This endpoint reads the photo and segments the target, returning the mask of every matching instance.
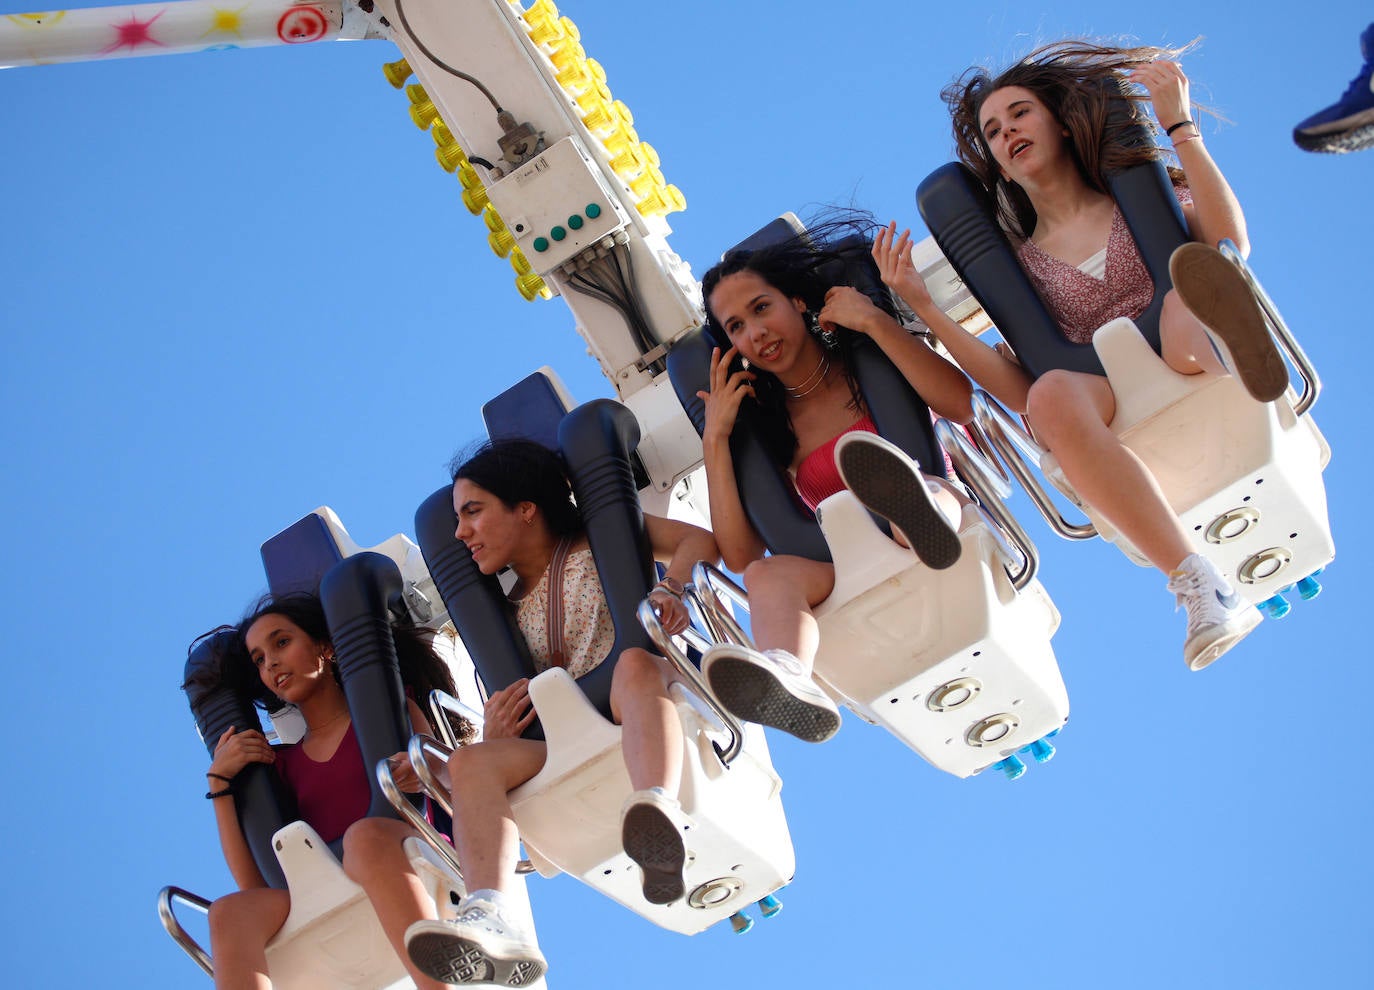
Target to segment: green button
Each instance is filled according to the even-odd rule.
[[[567,231],[562,226],[554,226],[549,233],[554,241],[561,241],[565,239],[567,235]]]
[[[536,252],[543,252],[547,251],[550,245],[547,239],[541,236],[534,239],[533,246]]]
[[[574,230],[580,230],[584,224],[583,218],[579,215],[573,215],[569,217],[567,222],[569,227]]]
[[[591,219],[596,219],[602,214],[602,207],[595,203],[590,203],[585,209],[585,215]]]

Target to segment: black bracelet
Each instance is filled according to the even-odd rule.
[[[1196,127],[1196,124],[1190,119],[1185,119],[1167,128],[1165,132],[1167,136],[1171,136],[1173,132],[1184,126],[1191,125]]]
[[[232,784],[234,778],[225,776],[220,774],[209,771],[207,771],[205,775],[224,782],[227,784]]]
[[[205,795],[205,799],[215,799],[227,796],[232,796],[233,792],[231,788],[226,788],[216,792],[207,791]]]

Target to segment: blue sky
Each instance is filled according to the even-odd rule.
[[[1357,38],[1371,12],[1350,0],[1313,5],[1117,5],[1062,1],[1051,15],[1006,2],[948,6],[698,2],[671,7],[571,0],[565,7],[690,206],[672,218],[672,246],[701,273],[719,251],[781,211],[851,201],[915,225],[914,186],[952,152],[938,89],[972,62],[1002,63],[1041,42],[1073,34],[1130,35],[1148,42],[1206,40],[1185,64],[1199,96],[1230,120],[1203,129],[1248,213],[1255,268],[1326,379],[1316,417],[1335,451],[1326,479],[1339,554],[1322,597],[1263,627],[1210,671],[1189,675],[1179,657],[1183,626],[1160,579],[1103,544],[1064,544],[1017,503],[1044,556],[1042,577],[1065,617],[1055,643],[1074,707],[1056,759],[1019,780],[948,778],[856,718],[823,748],[773,738],[799,864],[782,913],[741,939],[717,929],[691,939],[666,934],[564,877],[532,889],[552,987],[914,984],[1085,987],[1362,985],[1374,974],[1369,912],[1371,803],[1362,778],[1372,684],[1358,577],[1374,545],[1364,521],[1368,254],[1373,154],[1329,157],[1299,153],[1288,137],[1293,123],[1336,98],[1358,67]],[[480,434],[479,404],[545,362],[583,399],[609,394],[559,301],[525,304],[396,93],[378,71],[395,49],[372,42],[11,70],[1,74],[0,393],[8,560],[0,593],[11,703],[0,736],[6,758],[0,944],[10,987],[181,987],[204,979],[160,931],[153,898],[169,882],[213,896],[229,889],[203,793],[204,754],[178,687],[187,643],[202,630],[235,618],[263,586],[259,543],[321,503],[333,506],[361,544],[410,530],[414,507],[443,482],[447,457]],[[0,14],[32,9],[0,0]]]

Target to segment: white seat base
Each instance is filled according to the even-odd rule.
[[[527,854],[544,876],[566,872],[663,928],[690,936],[776,891],[793,877],[795,857],[780,797],[781,782],[773,768],[760,729],[747,725],[743,750],[727,770],[711,748],[712,738],[724,740],[723,728],[691,692],[675,683],[671,691],[683,726],[685,747],[680,804],[696,825],[687,837],[686,898],[670,905],[653,905],[643,899],[639,868],[622,850],[619,813],[632,791],[621,748],[621,729],[601,716],[564,670],[551,668],[530,681],[530,694],[548,739],[548,760],[538,775],[511,792],[512,807]]]
[[[1059,624],[1060,615],[1041,585],[1034,580],[1018,594],[1003,568],[999,541],[985,515],[968,505],[960,525],[961,558],[952,568],[936,571],[920,563],[912,552],[884,536],[852,493],[841,491],[822,502],[818,514],[836,565],[836,586],[830,597],[814,611],[820,625],[820,648],[813,673],[818,683],[863,719],[886,729],[935,767],[960,777],[972,776],[1063,726],[1069,714],[1068,697],[1050,642]],[[984,720],[996,720],[983,732],[974,731]]]

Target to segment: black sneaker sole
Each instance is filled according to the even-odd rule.
[[[839,467],[846,486],[866,508],[886,519],[903,534],[920,560],[932,569],[947,569],[959,560],[962,549],[958,536],[935,505],[922,477],[915,472],[910,462],[881,446],[860,442],[849,442],[840,450]]]
[[[807,742],[822,742],[832,737],[839,729],[840,718],[837,712],[805,701],[791,694],[772,674],[749,661],[730,657],[714,658],[707,674],[710,689],[724,707],[739,719],[779,729]]]
[[[641,868],[643,895],[649,903],[662,905],[674,903],[685,895],[685,883],[683,873],[686,861],[686,850],[683,837],[675,823],[660,809],[650,804],[637,804],[628,809],[622,824],[622,844],[626,854]]]
[[[1217,250],[1203,244],[1191,243],[1179,247],[1170,258],[1170,274],[1176,290],[1187,308],[1223,342],[1234,366],[1230,369],[1252,397],[1261,402],[1271,402],[1283,395],[1289,384],[1288,372],[1255,298],[1238,269]]]
[[[451,985],[480,984],[513,987],[524,987],[540,979],[546,970],[546,964],[537,960],[522,959],[504,959],[489,953],[476,942],[453,935],[437,932],[416,933],[407,943],[407,952],[417,967],[432,978]]]

